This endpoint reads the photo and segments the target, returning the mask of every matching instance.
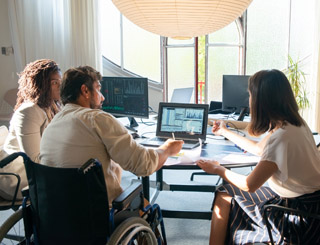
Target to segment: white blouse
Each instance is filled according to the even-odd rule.
[[[267,142],[262,155],[261,160],[265,160],[273,162],[277,164],[278,170],[268,181],[270,188],[282,197],[295,197],[320,190],[320,154],[316,147],[314,139],[310,129],[306,126],[297,127],[287,123],[287,125],[277,130],[272,134]]]
[[[37,105],[31,102],[25,102],[15,111],[10,122],[8,137],[7,135],[3,148],[0,153],[0,159],[1,159],[15,152],[25,152],[34,162],[39,162],[40,146],[40,142],[42,134],[48,123],[47,117],[45,111],[43,110]],[[1,172],[12,172],[18,174],[21,178],[21,182],[18,194],[18,198],[22,198],[21,189],[28,185],[23,161],[21,157],[20,157],[15,160],[4,168],[0,169]],[[0,196],[10,200],[13,196],[17,180],[15,177],[6,177],[0,176]]]

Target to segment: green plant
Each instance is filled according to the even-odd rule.
[[[299,61],[293,61],[293,60],[289,55],[288,57],[289,62],[289,66],[285,71],[285,73],[290,83],[295,97],[298,105],[300,109],[305,109],[309,107],[310,105],[309,101],[307,97],[307,94],[305,86],[306,83],[305,74],[301,69],[299,65]]]

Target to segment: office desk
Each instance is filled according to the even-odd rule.
[[[157,171],[156,176],[156,189],[150,197],[150,181],[148,176],[142,178],[143,187],[145,198],[149,200],[153,204],[156,200],[158,196],[161,191],[177,191],[200,192],[215,192],[220,185],[200,185],[172,184],[168,184],[163,181],[163,170],[177,170],[181,171],[186,170],[191,170],[193,169],[198,170],[200,169],[197,165],[193,164],[178,164],[176,165],[164,165],[161,169]],[[207,144],[202,147],[201,157],[213,159],[221,159],[225,155],[232,153],[239,154],[239,157],[243,156],[244,157],[249,154],[244,153],[228,141],[225,141],[224,144],[216,142]],[[162,213],[164,217],[177,218],[202,219],[211,219],[211,210],[205,211],[200,211],[194,210],[190,211],[174,210],[170,210],[162,209]],[[256,165],[257,161],[252,162],[232,163],[224,164],[225,167],[230,168],[234,168],[254,166]]]
[[[199,192],[215,192],[219,185],[215,184],[201,184],[201,185],[192,183],[188,184],[169,184],[164,182],[164,171],[168,170],[170,171],[199,170],[200,168],[194,164],[179,164],[175,165],[165,165],[156,173],[155,188],[156,190],[150,194],[150,180],[149,176],[142,178],[143,189],[145,198],[153,204],[156,200],[161,191],[176,191]],[[208,144],[203,145],[201,151],[201,157],[210,159],[221,160],[223,156],[232,153],[239,154],[239,159],[249,155],[244,153],[231,142],[220,137],[219,139],[212,139],[213,136],[208,136],[207,139]],[[198,219],[204,219],[211,220],[211,210],[205,211],[192,210],[192,211],[162,209],[162,213],[164,217]],[[144,135],[148,133],[147,137],[152,137],[155,132],[155,125],[151,126],[152,127],[143,124],[139,124],[138,131],[139,135]],[[228,168],[241,168],[256,165],[257,161],[236,162],[223,165]],[[122,120],[122,123],[126,125],[127,121]],[[147,121],[150,122],[156,122],[152,119]],[[144,139],[136,139],[138,142]]]

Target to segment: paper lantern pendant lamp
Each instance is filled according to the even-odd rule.
[[[224,27],[233,21],[245,11],[252,0],[112,0],[115,5],[124,16],[137,25],[142,28],[153,33],[158,34],[162,36],[180,39],[185,39],[205,35],[211,33]]]

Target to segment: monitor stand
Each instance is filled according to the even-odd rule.
[[[242,107],[238,118],[237,121],[243,121],[247,111],[248,107]]]
[[[133,118],[135,117],[128,117],[128,119],[130,123],[131,124],[124,126],[129,130],[134,132],[138,132],[137,131],[134,127],[138,127],[139,126],[135,119]]]

